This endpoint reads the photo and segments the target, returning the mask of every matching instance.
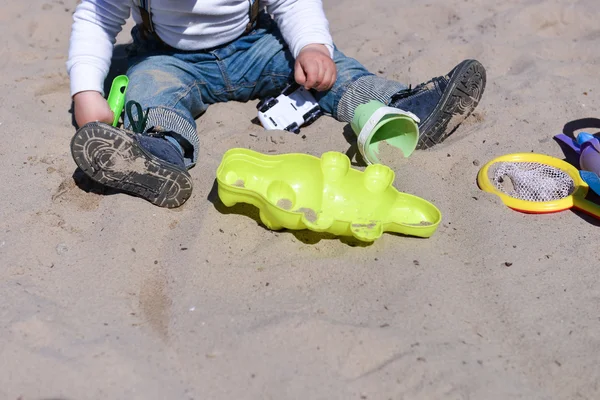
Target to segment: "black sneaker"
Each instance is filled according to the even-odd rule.
[[[459,125],[468,117],[478,104],[484,91],[486,83],[486,71],[482,64],[475,60],[464,60],[445,76],[436,77],[413,88],[406,89],[392,96],[390,106],[414,113],[422,120],[419,125],[420,135],[417,149],[425,149],[431,147],[443,141],[454,132]]]
[[[96,182],[142,198],[160,207],[172,208],[181,206],[192,194],[192,181],[184,162],[182,154],[175,146],[165,139],[136,133],[117,128],[103,123],[93,122],[85,125],[78,130],[71,141],[71,152],[75,162],[84,173]]]

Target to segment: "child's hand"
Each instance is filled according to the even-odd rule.
[[[79,128],[90,122],[100,121],[108,124],[112,124],[114,117],[114,115],[107,102],[104,98],[101,93],[94,91],[85,91],[75,94],[73,98],[74,104],[74,113],[76,122]]]
[[[325,45],[319,44],[312,44],[304,47],[300,52],[296,60],[295,67],[295,79],[298,84],[302,85],[307,89],[315,89],[318,91],[324,91],[330,89],[334,84],[336,80],[336,76],[337,72],[335,64],[331,58],[329,51]]]

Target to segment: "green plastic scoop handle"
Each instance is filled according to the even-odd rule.
[[[119,75],[113,80],[112,84],[107,100],[109,106],[114,115],[114,119],[112,125],[116,126],[123,111],[125,100],[125,96],[129,80],[126,75]]]

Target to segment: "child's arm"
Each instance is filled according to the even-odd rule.
[[[104,98],[103,85],[109,70],[116,36],[121,30],[130,13],[130,2],[126,0],[82,0],[77,7],[73,17],[74,21],[72,28],[67,66],[71,84],[71,93],[73,97],[75,118],[79,126],[96,120],[108,123],[113,121],[112,112]]]
[[[333,43],[329,29],[329,25],[324,12],[321,0],[266,0],[267,10],[272,14],[296,60],[295,67],[295,80],[308,89],[313,88],[317,90],[329,90],[336,81],[336,67],[332,59],[333,55]]]

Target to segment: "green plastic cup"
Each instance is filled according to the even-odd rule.
[[[110,91],[107,100],[110,108],[114,115],[114,119],[112,125],[117,126],[120,117],[123,111],[125,100],[126,91],[128,86],[129,80],[126,75],[120,75],[115,77],[112,83]]]
[[[393,147],[397,148],[402,152],[404,157],[409,157],[416,148],[419,136],[419,131],[418,124],[420,121],[418,117],[412,113],[390,107],[376,100],[373,100],[365,104],[359,105],[356,109],[351,125],[354,132],[357,136],[358,148],[361,155],[367,164],[379,164],[380,162],[377,156],[379,153],[379,145],[382,141]]]

